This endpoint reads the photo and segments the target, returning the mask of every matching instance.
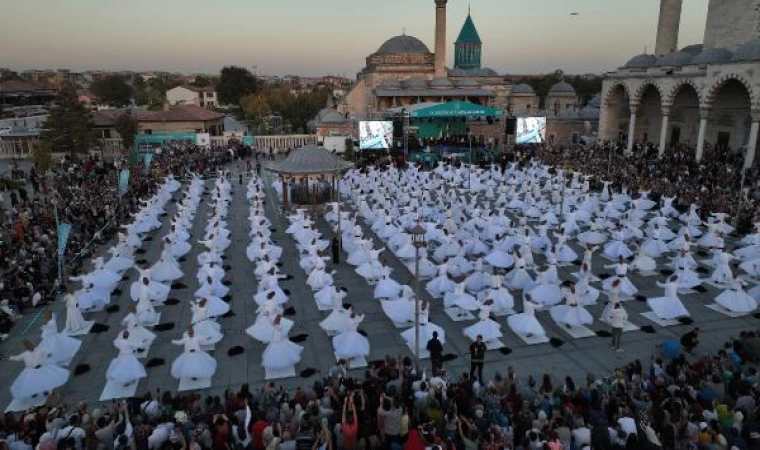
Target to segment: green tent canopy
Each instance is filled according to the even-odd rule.
[[[503,115],[502,111],[488,106],[478,105],[474,103],[465,101],[453,101],[449,102],[431,104],[423,107],[421,103],[415,106],[421,106],[417,108],[411,108],[410,117],[419,119],[432,118],[469,117],[499,117]]]

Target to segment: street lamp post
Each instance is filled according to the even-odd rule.
[[[419,223],[419,218],[418,222],[410,232],[415,250],[415,315],[414,319],[415,335],[415,365],[419,374],[420,364],[420,325],[419,321],[420,281],[419,267],[420,261],[420,249],[426,247],[425,235],[426,231]]]
[[[472,160],[472,132],[468,130],[469,150],[469,156],[468,161],[469,159],[468,170],[468,191],[471,190],[471,182]]]

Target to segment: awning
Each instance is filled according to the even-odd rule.
[[[411,118],[437,118],[460,117],[499,117],[503,115],[503,111],[487,106],[479,105],[465,101],[453,101],[432,105],[424,108],[414,109],[410,113]]]

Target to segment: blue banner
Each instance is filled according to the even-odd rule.
[[[63,255],[65,250],[71,229],[72,227],[70,223],[63,222],[58,225],[58,246],[57,250],[59,258]]]
[[[153,153],[144,153],[144,159],[145,167],[148,168],[150,167],[153,157]]]
[[[127,169],[122,169],[119,175],[119,195],[123,195],[127,192],[129,181],[130,175],[130,171]]]

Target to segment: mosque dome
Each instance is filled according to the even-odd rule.
[[[453,88],[454,86],[452,82],[447,78],[434,78],[434,79],[430,81],[429,86],[435,88]]]
[[[760,61],[760,38],[756,38],[739,47],[733,55],[732,61],[736,62],[753,61]]]
[[[514,94],[535,94],[535,92],[531,86],[525,83],[521,83],[514,86],[513,87],[511,92]]]
[[[376,53],[386,54],[409,53],[430,53],[429,49],[422,41],[415,37],[406,35],[399,35],[401,36],[396,36],[389,39],[380,46]]]
[[[455,80],[455,84],[459,87],[479,87],[480,85],[477,81],[471,78],[463,78],[465,79]]]
[[[733,54],[730,50],[723,48],[708,48],[703,51],[692,59],[691,64],[717,64],[729,62],[731,61]]]
[[[693,56],[695,56],[703,52],[704,48],[703,44],[693,44],[684,47],[679,51],[687,53]]]
[[[428,87],[428,82],[420,78],[411,78],[403,82],[405,88],[410,88],[415,89],[413,88],[423,89]]]
[[[557,94],[564,93],[568,93],[575,94],[575,90],[568,82],[561,81],[550,88],[549,93]]]
[[[624,66],[624,68],[630,68],[639,69],[646,68],[654,66],[657,60],[656,56],[648,54],[640,54],[630,59]]]
[[[693,55],[682,51],[677,51],[664,55],[658,59],[655,65],[658,66],[681,66],[685,65],[690,64],[693,58]]]
[[[332,108],[324,108],[317,113],[317,118],[319,122],[345,122],[347,119],[341,114],[336,110]]]

